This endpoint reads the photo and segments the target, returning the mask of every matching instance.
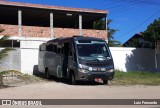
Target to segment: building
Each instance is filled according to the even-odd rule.
[[[133,36],[122,45],[125,47],[131,47],[142,48],[144,45],[145,40],[144,39],[142,34],[140,33],[138,33]]]
[[[106,23],[107,25],[107,19],[106,17],[108,12],[105,10],[97,10],[78,8],[73,8],[56,6],[52,6],[36,4],[13,2],[0,1],[0,29],[4,29],[4,31],[0,33],[0,36],[7,35],[11,36],[9,41],[5,44],[6,46],[17,47],[19,48],[13,57],[18,55],[19,60],[17,59],[20,62],[16,62],[17,63],[15,67],[11,66],[13,64],[15,64],[15,60],[15,59],[10,60],[9,58],[11,64],[9,69],[15,69],[20,71],[26,73],[30,74],[33,69],[33,65],[37,65],[38,61],[38,48],[40,44],[51,39],[59,37],[67,37],[75,35],[91,36],[96,37],[102,38],[106,40],[108,39],[107,36]],[[105,26],[103,30],[99,30],[93,29],[94,27],[94,22],[102,18],[104,22],[105,20]]]
[[[77,35],[92,36],[107,39],[107,35],[106,30],[93,30],[93,25],[94,21],[98,20],[103,18],[106,19],[107,11],[103,10],[92,10],[88,9],[72,8],[53,6],[42,5],[23,3],[11,2],[7,2],[1,1],[0,4],[0,27],[2,27],[5,29],[4,33],[0,33],[3,34],[8,34],[12,36],[26,37],[30,37],[53,38]]]

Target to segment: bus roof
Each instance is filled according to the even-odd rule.
[[[55,42],[65,42],[63,41],[67,42],[75,40],[75,41],[78,40],[76,41],[80,40],[84,40],[97,41],[106,41],[100,38],[92,37],[76,36],[72,36],[74,37],[67,37],[65,38],[61,37],[63,38],[58,38],[51,40],[50,40],[46,43]]]

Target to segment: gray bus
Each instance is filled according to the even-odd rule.
[[[95,81],[101,83],[107,84],[109,79],[113,79],[114,75],[114,65],[112,57],[108,46],[105,40],[97,38],[92,37],[74,36],[72,37],[64,38],[60,38],[54,39],[40,45],[39,50],[38,68],[39,72],[45,73],[46,77],[46,78],[50,79],[51,75],[55,76],[59,78],[69,78],[71,84],[76,84],[77,81]]]

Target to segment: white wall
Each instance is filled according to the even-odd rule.
[[[126,72],[129,71],[155,71],[155,55],[154,57],[155,52],[153,49],[137,48],[124,48],[112,47],[110,48],[114,61],[115,68]],[[26,41],[25,40],[21,40],[21,72],[29,74],[33,74],[33,69],[35,65],[38,65],[38,48],[40,44],[44,42],[44,41],[30,40]],[[160,57],[158,58],[159,60],[157,61],[160,61]],[[160,65],[159,66],[159,72],[160,70]],[[160,62],[158,63],[160,64]]]
[[[26,74],[33,74],[33,71],[34,65],[38,65],[38,49],[21,49],[21,72],[25,73]]]
[[[118,47],[120,48],[116,47],[111,47],[110,49],[114,60],[115,68],[126,72],[129,71],[156,71],[155,64],[155,53],[154,49],[140,48],[126,48]],[[160,72],[160,63],[158,63],[158,69]],[[160,57],[158,58],[157,58],[158,60],[156,61],[160,61]]]
[[[32,40],[26,39],[28,40],[22,40],[20,41],[21,47],[21,72],[22,72],[26,74],[33,74],[33,69],[35,65],[38,65],[38,59],[39,45],[42,44],[42,43],[47,41],[48,40],[43,41],[45,40],[35,40],[37,39]]]
[[[6,57],[4,61],[1,61],[0,66],[4,68],[0,70],[10,69],[14,69],[28,74],[33,74],[33,69],[35,65],[38,65],[38,49],[40,44],[47,41],[51,39],[52,38],[29,38],[21,37],[23,38],[17,37],[13,37],[13,39],[17,39],[20,40],[21,48],[14,51],[12,51],[8,54],[10,55]],[[129,71],[155,71],[155,52],[153,49],[141,48],[130,48],[114,47],[110,47],[111,52],[113,57],[115,68],[126,72]],[[158,65],[158,70],[160,73],[160,54],[158,55],[157,56],[157,63],[158,61],[157,67]]]

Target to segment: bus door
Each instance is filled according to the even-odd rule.
[[[58,78],[62,78],[63,76],[62,70],[63,58],[64,60],[63,55],[63,45],[62,44],[58,44],[57,46],[57,50],[56,59],[55,58],[56,62],[55,60],[56,64],[55,70],[56,69],[55,71],[57,72],[55,73]]]
[[[68,64],[69,52],[69,42],[65,42],[67,43],[64,43],[63,52],[63,59],[62,66],[63,76],[66,77],[67,77],[68,68]]]

